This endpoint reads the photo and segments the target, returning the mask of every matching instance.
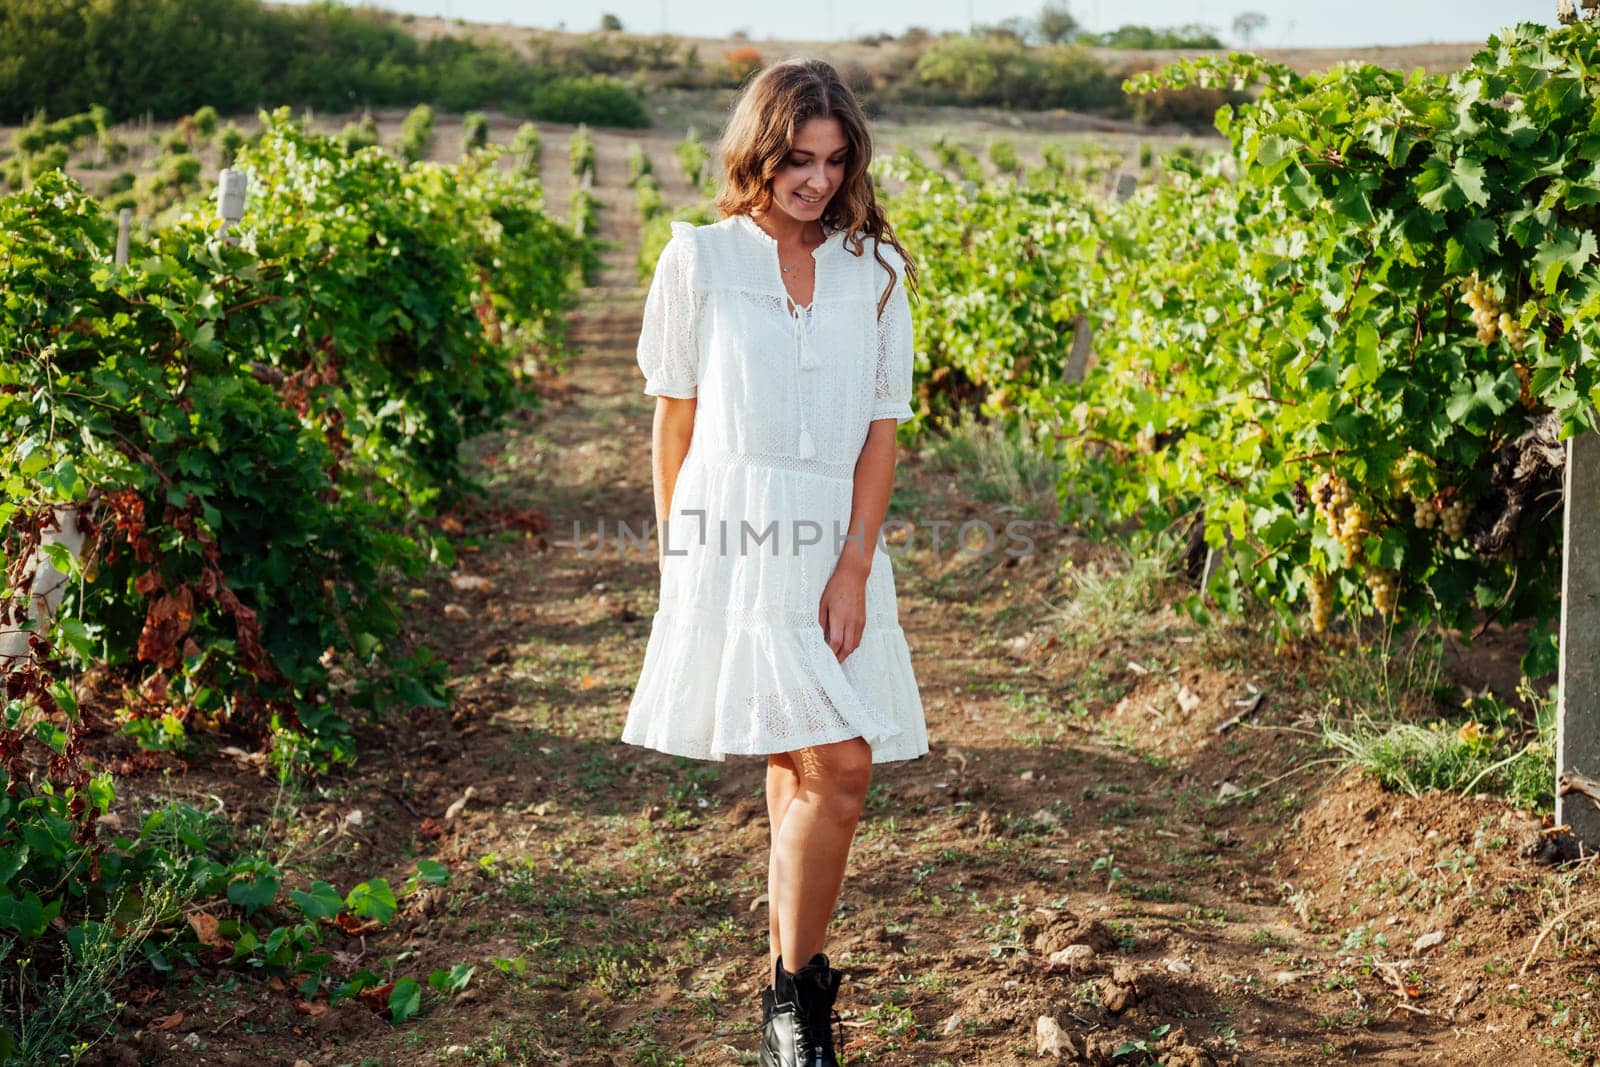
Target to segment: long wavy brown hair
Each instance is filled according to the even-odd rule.
[[[870,167],[872,144],[861,105],[830,63],[820,59],[796,58],[775,63],[762,70],[742,91],[719,143],[725,179],[715,205],[721,217],[768,211],[772,205],[772,180],[791,151],[797,131],[811,118],[831,116],[839,121],[848,143],[844,180],[824,210],[821,220],[831,228],[845,230],[845,244],[856,257],[864,253],[864,237],[871,236],[897,250],[904,261],[908,293],[917,292],[917,267],[894,234],[876,198]],[[876,246],[873,255],[891,277],[877,303],[880,318],[897,279],[893,269]]]

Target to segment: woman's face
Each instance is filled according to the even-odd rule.
[[[831,115],[812,117],[800,127],[772,182],[773,206],[802,223],[819,219],[844,179],[849,145],[839,120]]]

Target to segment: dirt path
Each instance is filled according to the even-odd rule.
[[[1531,1040],[1538,1005],[1473,1013],[1451,973],[1410,948],[1449,903],[1454,883],[1421,861],[1500,810],[1413,802],[1405,820],[1374,786],[1344,779],[1307,794],[1321,771],[1272,782],[1305,756],[1303,732],[1320,700],[1312,678],[1247,632],[1196,629],[1164,608],[1161,584],[1099,565],[1107,552],[1058,530],[1035,527],[1036,552],[1021,559],[936,552],[921,538],[895,565],[901,612],[926,706],[931,752],[921,760],[877,767],[828,950],[848,976],[841,999],[851,1063],[995,1065],[1038,1062],[1041,1016],[1058,1023],[1071,1062],[1213,1064],[1569,1062]],[[399,886],[420,855],[449,863],[451,885],[409,898],[394,932],[335,946],[350,967],[395,962],[410,974],[466,963],[479,967],[468,991],[397,1029],[354,1000],[316,1014],[242,985],[176,993],[132,1012],[107,1061],[186,1047],[192,1062],[754,1064],[766,946],[766,831],[760,759],[694,763],[618,743],[655,603],[655,563],[610,540],[618,520],[639,528],[650,515],[649,401],[633,358],[643,293],[633,280],[632,193],[622,185],[624,137],[598,136],[610,268],[574,321],[582,352],[567,373],[543,385],[545,403],[472,447],[492,499],[463,517],[461,572],[489,579],[493,589],[464,591],[441,574],[418,602],[416,630],[451,663],[454,704],[363,737],[364,758],[353,778],[297,799],[289,828],[318,845],[317,872],[340,883],[382,872]],[[974,473],[940,450],[903,454],[891,514],[1002,525],[1017,514],[974,490]],[[1436,890],[1390,901],[1340,877],[1358,859],[1421,870]],[[157,1036],[138,1026],[187,1003],[194,1024]],[[1423,976],[1410,995],[1385,979],[1386,957]],[[1385,949],[1352,950],[1347,928],[1360,921]],[[1319,827],[1312,841],[1282,832],[1307,810]],[[518,528],[533,511],[549,519],[541,535]],[[552,174],[550,202],[566,195]]]

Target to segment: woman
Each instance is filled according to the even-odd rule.
[[[652,442],[661,597],[621,740],[692,758],[764,755],[771,838],[768,903],[772,986],[763,992],[763,1067],[820,1067],[836,1063],[830,1020],[840,977],[822,950],[874,764],[918,757],[928,752],[923,709],[898,615],[890,560],[879,541],[896,465],[895,426],[911,418],[913,340],[907,289],[916,270],[883,218],[868,171],[872,151],[863,112],[832,66],[820,60],[794,60],[767,67],[743,91],[722,139],[723,186],[716,204],[721,221],[700,228],[676,221],[649,291],[637,354],[647,394],[657,396]]]

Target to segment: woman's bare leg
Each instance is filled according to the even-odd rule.
[[[851,842],[863,807],[871,775],[871,747],[859,738],[799,750],[790,754],[798,779],[798,789],[788,798],[781,820],[774,820],[774,838],[769,874],[769,900],[775,920],[774,935],[788,970],[796,970],[824,947],[827,928],[840,892]]]
[[[768,896],[769,908],[770,959],[767,973],[769,978],[780,952],[777,865],[777,847],[778,835],[786,813],[800,787],[799,771],[789,753],[769,755],[765,789],[771,833],[771,850],[769,856]]]

